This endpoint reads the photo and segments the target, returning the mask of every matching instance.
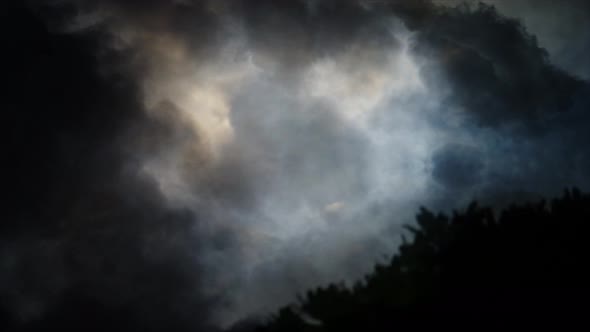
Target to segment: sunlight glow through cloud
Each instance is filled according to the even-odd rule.
[[[152,103],[154,94],[175,104],[173,119],[189,127],[193,134],[176,140],[160,155],[147,160],[144,170],[155,179],[170,202],[199,212],[206,205],[208,224],[215,230],[228,228],[240,238],[240,253],[236,259],[235,252],[219,252],[214,259],[237,260],[245,271],[264,268],[291,245],[320,232],[335,231],[335,238],[322,246],[337,248],[357,227],[350,222],[376,205],[386,203],[404,206],[424,195],[429,179],[428,160],[436,144],[436,130],[423,120],[429,114],[424,110],[425,100],[434,99],[422,82],[420,70],[410,51],[411,35],[399,27],[390,37],[398,42],[398,47],[365,49],[353,44],[342,53],[313,60],[298,69],[302,73],[294,80],[285,80],[281,74],[284,64],[253,49],[243,47],[243,54],[224,55],[223,47],[219,57],[200,64],[186,59],[175,65],[189,69],[180,76],[175,69],[163,80],[151,81]],[[231,175],[219,170],[230,168],[233,162],[269,172],[250,174],[256,183],[267,184],[249,189],[245,194],[253,201],[241,210],[235,202],[217,195],[211,188],[217,186],[211,179],[231,181]],[[217,276],[212,287],[227,287],[226,283],[241,283],[247,280],[226,280]],[[376,220],[370,228],[377,232],[386,225],[385,221]],[[350,252],[335,250],[334,254],[344,260]],[[207,157],[200,162],[190,162],[195,157],[203,158],[203,150]],[[238,313],[246,308],[233,308]]]

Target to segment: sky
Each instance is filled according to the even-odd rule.
[[[334,281],[354,282],[396,251],[405,224],[411,223],[420,206],[446,211],[460,209],[474,199],[495,206],[557,194],[567,187],[590,188],[590,84],[590,12],[587,1],[460,1],[198,0],[40,0],[7,2],[1,12],[2,53],[2,120],[4,213],[0,227],[0,316],[22,325],[54,320],[73,308],[100,308],[122,314],[119,321],[148,330],[177,329],[216,331],[248,317],[264,315],[290,302],[307,289]]]

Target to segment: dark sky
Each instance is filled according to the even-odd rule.
[[[337,1],[333,0],[183,1],[48,0],[44,1],[9,1],[1,6],[1,85],[4,211],[0,224],[0,319],[22,327],[61,323],[66,313],[76,312],[80,324],[94,321],[105,329],[121,326],[146,330],[215,330],[248,316],[265,313],[292,300],[298,291],[334,280],[355,280],[396,248],[403,223],[410,222],[419,205],[450,211],[476,198],[499,207],[508,202],[556,194],[566,186],[590,187],[590,47],[590,10],[586,1],[490,1],[458,5],[453,1]]]

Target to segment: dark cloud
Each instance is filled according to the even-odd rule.
[[[2,42],[10,47],[0,55],[3,66],[2,87],[3,196],[6,197],[0,229],[0,292],[3,329],[11,316],[15,327],[48,329],[66,328],[104,330],[125,327],[132,330],[160,330],[170,328],[196,328],[207,325],[208,310],[213,302],[200,294],[198,266],[193,256],[197,250],[191,226],[196,218],[192,213],[167,207],[153,182],[142,174],[129,151],[137,142],[130,128],[149,125],[151,120],[145,116],[134,77],[104,75],[99,72],[99,46],[108,36],[95,31],[80,35],[67,35],[49,30],[37,12],[20,5],[4,7],[2,18]],[[110,61],[121,55],[103,54]]]
[[[461,131],[469,133],[469,144],[478,148],[466,150],[454,143],[433,154],[433,176],[445,189],[466,200],[476,197],[496,201],[500,204],[507,201],[506,197],[513,199],[534,197],[540,193],[551,193],[566,185],[586,185],[588,177],[579,171],[586,164],[587,154],[579,145],[587,141],[585,127],[588,117],[587,100],[587,82],[555,66],[547,52],[520,21],[500,15],[492,5],[464,3],[456,7],[444,7],[415,27],[417,35],[416,53],[426,59],[422,72],[431,88],[445,91],[440,110],[457,109],[465,116]],[[454,205],[445,200],[445,205]]]
[[[436,181],[440,182],[444,186],[454,188],[461,189],[467,186],[471,186],[481,181],[483,170],[485,163],[482,159],[482,155],[474,148],[468,146],[458,145],[451,145],[445,147],[439,151],[437,151],[433,157],[435,166],[433,170],[433,175]]]
[[[522,21],[527,30],[538,38],[539,44],[547,50],[553,63],[567,71],[572,75],[586,80],[590,78],[590,61],[587,56],[590,49],[590,3],[582,0],[572,0],[559,2],[546,0],[536,1],[518,1],[496,0],[488,2],[497,7],[500,13],[507,16],[516,18]]]
[[[334,279],[354,280],[394,246],[391,231],[410,219],[419,203],[449,209],[475,197],[502,204],[507,197],[520,198],[555,192],[568,185],[589,186],[588,83],[565,70],[570,67],[555,59],[521,22],[501,16],[493,7],[482,5],[442,6],[426,1],[268,1],[82,1],[39,1],[6,7],[2,14],[2,42],[9,47],[0,54],[4,72],[2,79],[4,193],[8,198],[0,234],[0,319],[12,319],[36,328],[49,325],[85,329],[94,321],[97,329],[207,329],[210,322],[227,324],[248,314],[263,312],[292,299],[295,292]]]
[[[435,81],[435,84],[451,84],[453,93],[448,97],[456,101],[482,125],[501,125],[513,120],[533,126],[548,113],[566,111],[571,105],[572,96],[582,85],[580,81],[552,65],[545,50],[538,45],[536,38],[528,33],[519,21],[503,17],[491,6],[480,4],[476,6],[464,5],[454,8],[447,8],[418,28],[418,52],[437,59],[433,68],[425,68],[426,74],[444,78],[445,82]]]

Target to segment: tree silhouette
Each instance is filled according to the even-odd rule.
[[[257,331],[368,331],[413,330],[427,328],[447,328],[476,330],[520,327],[527,328],[553,326],[562,330],[570,325],[583,322],[588,309],[588,265],[590,261],[588,238],[590,226],[590,196],[574,189],[565,191],[563,197],[551,201],[509,206],[496,217],[492,209],[472,203],[462,212],[454,212],[451,217],[422,208],[416,218],[416,224],[405,227],[413,235],[410,241],[404,238],[398,252],[388,264],[380,264],[362,281],[349,288],[341,284],[333,284],[310,291],[299,299],[298,303],[284,308],[257,327]]]
[[[550,328],[562,330],[569,330],[582,324],[588,325],[585,319],[588,312],[590,251],[587,238],[590,230],[590,196],[575,189],[566,191],[563,196],[548,203],[544,201],[510,206],[496,216],[492,209],[472,203],[464,211],[456,212],[449,216],[422,208],[417,215],[415,224],[406,226],[412,238],[404,239],[397,252],[387,264],[378,264],[371,273],[351,287],[337,283],[311,290],[300,297],[297,303],[283,308],[262,323],[251,322],[239,326],[236,331],[280,332],[303,331],[400,331],[432,329],[474,330],[527,329]],[[64,296],[63,301],[40,319],[25,326],[18,324],[0,300],[0,331],[86,330],[91,331],[123,330],[128,331],[162,330],[158,327],[137,325],[134,308],[106,306],[92,298],[74,290]],[[188,327],[171,320],[163,323],[169,331],[192,330]]]

